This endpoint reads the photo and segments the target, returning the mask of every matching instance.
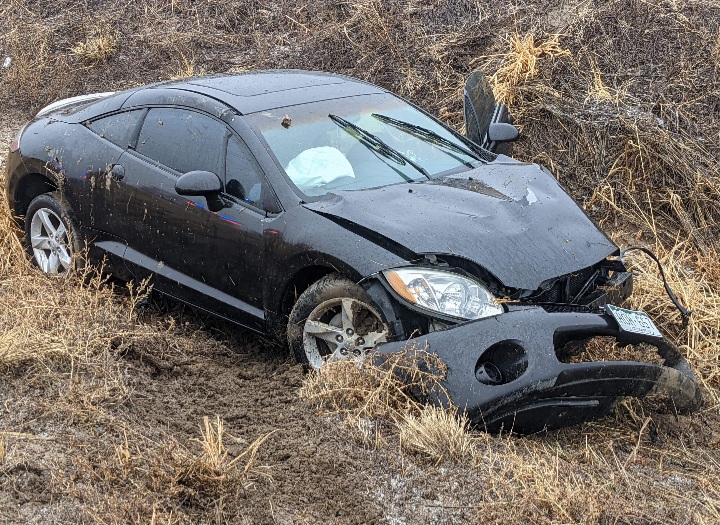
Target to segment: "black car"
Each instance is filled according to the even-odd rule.
[[[618,397],[668,390],[679,408],[699,406],[700,391],[683,357],[663,338],[647,315],[615,307],[632,292],[632,276],[623,265],[618,248],[582,211],[544,167],[517,161],[503,154],[518,134],[505,107],[495,102],[486,80],[478,72],[469,77],[465,92],[466,137],[401,98],[377,86],[339,75],[298,71],[265,71],[253,73],[207,76],[64,100],[45,108],[19,132],[8,157],[7,195],[12,211],[24,228],[27,247],[38,266],[48,274],[71,271],[86,241],[91,260],[106,259],[109,270],[124,280],[152,278],[155,290],[259,332],[285,336],[297,360],[315,369],[330,360],[399,351],[411,336],[423,341],[448,364],[446,387],[451,399],[435,399],[467,409],[475,423],[524,431],[559,426],[606,413]],[[598,335],[614,335],[621,344],[649,342],[666,358],[666,366],[627,362],[570,364],[561,357],[579,342]]]

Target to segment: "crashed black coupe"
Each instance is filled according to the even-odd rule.
[[[482,73],[469,77],[464,96],[467,138],[386,89],[343,76],[299,71],[266,71],[246,74],[208,76],[151,85],[122,92],[83,96],[52,103],[21,129],[10,149],[6,192],[13,213],[24,228],[27,248],[39,268],[50,274],[72,271],[86,242],[91,260],[106,260],[108,269],[124,280],[151,278],[157,291],[257,331],[285,336],[297,360],[315,369],[328,360],[386,355],[400,350],[413,337],[447,363],[444,394],[434,396],[437,403],[455,403],[484,428],[531,432],[586,420],[608,412],[619,397],[666,393],[678,409],[694,409],[702,403],[698,386],[684,358],[660,333],[647,315],[617,307],[632,291],[632,277],[619,257],[618,247],[591,221],[543,166],[519,162],[504,154],[518,134],[504,105],[497,104]],[[635,362],[569,362],[564,356],[586,339],[612,335],[621,345],[648,343],[664,358],[664,365]]]

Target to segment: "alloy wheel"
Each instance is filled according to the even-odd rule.
[[[303,339],[307,360],[312,368],[318,369],[326,362],[349,359],[361,360],[381,342],[386,342],[389,334],[388,329],[375,309],[360,300],[345,297],[327,300],[316,307],[310,314],[304,324]]]
[[[44,273],[54,274],[67,272],[72,264],[72,252],[67,228],[59,216],[52,210],[48,208],[39,208],[32,217],[30,227],[30,241],[36,263]]]

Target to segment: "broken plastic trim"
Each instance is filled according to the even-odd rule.
[[[609,413],[618,399],[627,396],[640,398],[655,394],[667,395],[675,409],[681,411],[694,411],[703,404],[700,388],[688,364],[676,347],[662,337],[655,337],[621,331],[613,318],[607,314],[570,312],[550,313],[539,307],[513,307],[506,313],[493,317],[469,322],[413,339],[413,343],[440,357],[447,366],[447,374],[442,383],[444,391],[436,390],[427,395],[427,400],[446,407],[453,405],[467,412],[473,425],[495,432],[503,430],[524,434],[562,427],[597,418]],[[585,340],[596,336],[613,336],[619,345],[647,343],[655,347],[664,361],[663,365],[631,361],[561,363],[556,351],[571,343]],[[402,352],[407,341],[380,344],[376,349],[376,363],[382,365],[390,354]]]

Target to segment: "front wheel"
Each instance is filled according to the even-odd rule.
[[[345,278],[336,274],[324,277],[312,285],[300,295],[289,317],[288,328],[288,342],[297,361],[313,369],[319,369],[325,362],[348,359],[361,360],[380,343],[387,341],[390,336],[389,329],[367,294],[360,286]]]
[[[74,260],[79,252],[80,235],[71,210],[63,201],[59,193],[55,192],[41,195],[32,200],[28,208],[25,219],[25,240],[26,246],[35,263],[45,274],[68,274],[74,267]]]

